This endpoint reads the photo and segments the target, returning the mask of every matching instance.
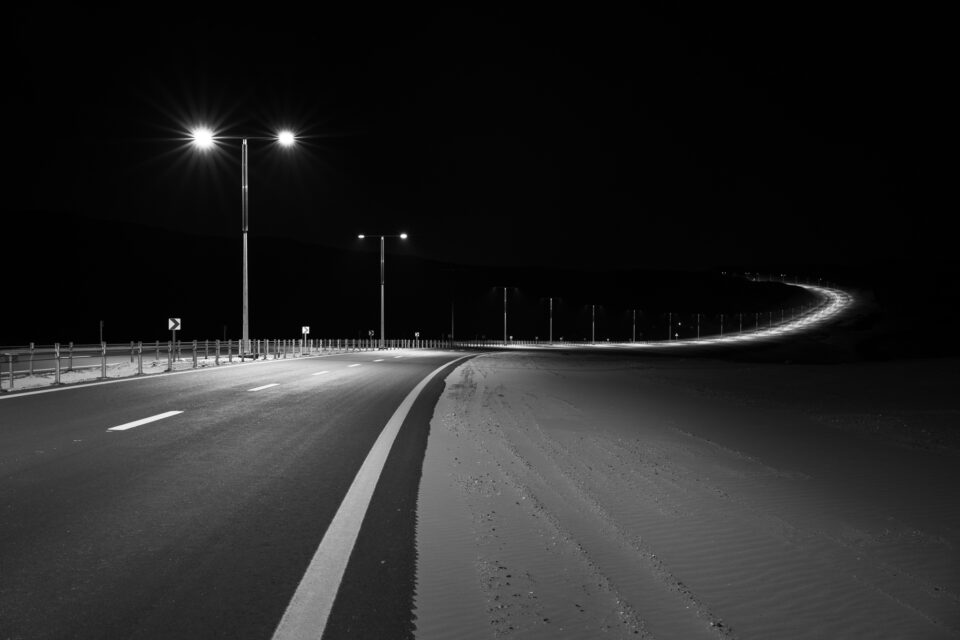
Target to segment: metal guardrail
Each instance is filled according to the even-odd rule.
[[[184,362],[184,354],[196,369],[202,360],[205,367],[212,358],[214,366],[239,360],[274,359],[356,351],[372,350],[380,348],[376,339],[250,339],[244,344],[242,340],[166,341],[92,344],[56,343],[49,345],[30,344],[25,346],[0,347],[0,391],[11,391],[15,389],[17,377],[53,374],[55,386],[61,384],[61,373],[85,369],[100,369],[99,379],[107,378],[107,368],[127,359],[138,366],[135,375],[143,375],[144,361],[155,365],[166,360],[166,371],[172,371],[175,363]],[[384,349],[410,348],[442,348],[443,340],[387,340]],[[92,361],[94,364],[84,364],[79,361]]]

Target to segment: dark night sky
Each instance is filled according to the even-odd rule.
[[[945,42],[933,32],[937,17],[804,7],[768,11],[591,10],[400,12],[317,9],[308,15],[275,7],[242,23],[225,16],[187,14],[163,17],[92,11],[22,13],[7,24],[6,84],[8,101],[6,228],[20,235],[49,233],[46,220],[70,219],[92,229],[109,229],[112,221],[153,226],[189,236],[239,239],[239,145],[230,141],[213,155],[199,156],[182,140],[189,126],[206,121],[228,135],[263,135],[284,124],[304,136],[296,150],[279,150],[266,141],[251,141],[251,238],[287,237],[323,247],[357,249],[356,233],[411,233],[409,242],[390,251],[448,263],[580,268],[710,268],[721,264],[862,265],[944,257],[952,248],[934,195],[947,171],[936,161],[949,78],[943,74]],[[134,265],[114,277],[136,278]]]

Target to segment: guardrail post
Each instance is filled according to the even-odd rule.
[[[155,361],[159,362],[160,356],[160,349],[159,340],[156,340],[155,343],[156,352]]]
[[[197,340],[193,340],[192,345],[192,364],[193,368],[197,368],[198,363],[197,358]]]
[[[215,342],[215,365],[219,367],[220,351],[220,341],[218,338]]]
[[[143,344],[141,340],[137,344],[137,351],[138,371],[137,375],[143,375]]]
[[[233,360],[232,347],[232,339],[228,339],[228,360],[231,364]]]
[[[104,379],[107,377],[106,372],[106,342],[101,342],[101,378]]]
[[[205,362],[209,359],[209,340],[205,340],[205,354],[204,358]]]
[[[130,362],[133,363],[134,361],[134,357],[135,353],[134,348],[135,348],[134,341],[130,341]]]
[[[69,360],[68,361],[68,367],[67,371],[73,371],[73,341],[69,342],[68,351]]]
[[[60,360],[60,344],[55,342],[54,347],[55,373],[55,385],[59,385],[61,383]]]
[[[29,375],[32,376],[33,374],[33,365],[34,357],[35,343],[31,342],[29,347],[30,351],[29,360]]]
[[[173,371],[173,343],[170,341],[168,341],[168,367],[167,371]]]
[[[8,368],[9,374],[10,390],[13,391],[14,389],[14,371],[13,367],[14,355],[12,352],[7,354],[8,360]]]

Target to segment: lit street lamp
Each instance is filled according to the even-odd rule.
[[[291,131],[282,130],[272,137],[245,137],[216,135],[212,130],[206,127],[198,127],[190,132],[194,146],[203,151],[213,149],[219,140],[241,140],[242,231],[243,241],[243,300],[242,341],[241,352],[245,354],[250,352],[249,321],[248,236],[248,139],[272,140],[285,147],[291,147],[296,141],[296,137]]]
[[[510,287],[504,286],[497,286],[493,289],[499,288],[503,288],[503,341],[504,345],[508,345],[507,320],[507,294]]]
[[[386,237],[396,237],[402,239],[406,239],[409,234],[403,233],[392,235],[379,235],[380,241],[380,330],[379,349],[385,349],[385,313],[384,309],[385,291],[385,259],[384,250]],[[367,235],[359,233],[358,238],[363,240]]]

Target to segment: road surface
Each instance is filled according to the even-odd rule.
[[[424,351],[374,351],[261,362],[3,397],[0,401],[0,638],[271,638],[355,476],[389,419],[420,380],[465,354]],[[450,365],[432,378],[412,406],[387,459],[325,626],[325,637],[394,637],[411,628],[415,502],[430,416]]]

